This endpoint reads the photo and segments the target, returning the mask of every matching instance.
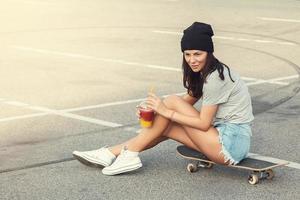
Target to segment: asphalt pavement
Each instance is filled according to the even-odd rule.
[[[12,0],[0,1],[0,200],[63,199],[223,199],[300,199],[300,144],[300,11],[300,1],[294,0],[211,1],[205,0],[125,0],[121,1],[87,0]],[[137,171],[116,176],[106,176],[101,173],[101,169],[84,166],[72,157],[72,150],[90,150],[122,142],[136,135],[140,127],[135,114],[135,106],[145,98],[149,89],[153,86],[160,97],[167,95],[185,93],[182,83],[180,41],[183,29],[192,24],[195,20],[212,24],[214,33],[215,56],[239,73],[248,86],[252,99],[255,118],[253,125],[253,134],[250,152],[262,160],[277,162],[290,161],[289,165],[274,169],[275,177],[271,180],[264,180],[255,185],[250,185],[247,180],[248,171],[216,166],[209,170],[203,169],[191,174],[186,169],[187,161],[176,154],[177,141],[166,141],[151,149],[141,153],[143,167]]]

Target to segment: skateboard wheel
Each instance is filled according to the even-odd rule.
[[[251,174],[250,176],[249,174],[248,181],[251,185],[254,185],[258,183],[259,179],[257,175],[254,174]]]
[[[266,179],[270,180],[271,179],[273,178],[275,174],[274,173],[272,169],[270,169],[265,172],[266,174]]]
[[[189,163],[187,166],[187,170],[191,173],[196,172],[197,171],[197,167],[192,163]]]

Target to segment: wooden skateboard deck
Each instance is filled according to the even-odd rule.
[[[250,171],[250,174],[248,178],[248,182],[253,185],[259,182],[260,179],[272,179],[275,175],[272,169],[276,167],[283,166],[288,164],[288,162],[278,163],[274,163],[266,161],[259,160],[252,158],[246,158],[236,165],[223,165],[223,166],[242,169]],[[205,155],[186,146],[182,145],[181,145],[177,147],[177,153],[181,156],[187,159],[196,161],[196,164],[190,162],[187,166],[187,170],[192,173],[193,172],[197,171],[199,167],[206,168],[210,168],[217,163],[214,162],[208,159]],[[223,164],[218,164],[221,165]]]

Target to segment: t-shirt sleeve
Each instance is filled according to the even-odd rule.
[[[215,105],[224,103],[228,101],[230,94],[231,91],[229,83],[225,80],[224,81],[219,78],[218,73],[214,73],[209,75],[205,84],[204,82],[203,91],[203,100],[202,105]]]

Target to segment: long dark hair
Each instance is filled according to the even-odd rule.
[[[207,76],[216,70],[218,70],[219,76],[221,80],[225,80],[223,71],[225,66],[228,70],[231,81],[235,82],[234,81],[231,76],[229,67],[223,63],[218,60],[213,54],[214,53],[208,53],[207,55],[206,62],[204,67],[201,71],[197,72],[193,72],[192,70],[186,61],[183,54],[183,61],[182,65],[183,73],[183,83],[184,87],[188,90],[188,94],[198,99],[202,97],[203,93],[203,85],[206,80]]]

